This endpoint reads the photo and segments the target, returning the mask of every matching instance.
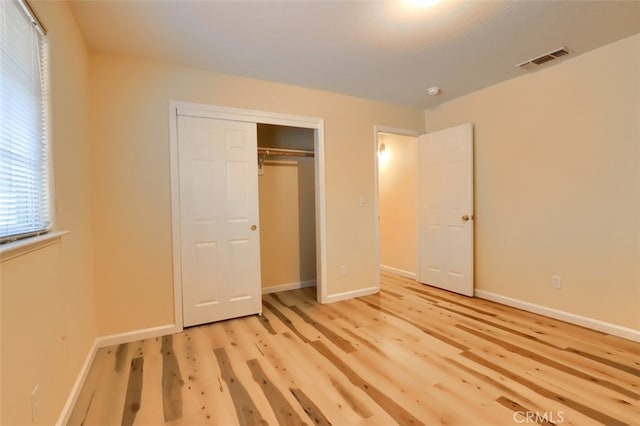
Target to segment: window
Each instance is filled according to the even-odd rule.
[[[0,243],[47,232],[52,224],[50,204],[51,198],[50,162],[48,140],[48,56],[45,32],[26,3],[16,0],[1,0],[0,6]]]

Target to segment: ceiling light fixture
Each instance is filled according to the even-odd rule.
[[[441,93],[441,89],[438,87],[435,86],[428,89],[427,90],[428,95],[433,96],[435,96]]]

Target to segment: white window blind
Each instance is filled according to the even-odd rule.
[[[51,227],[50,198],[50,168],[48,138],[48,63],[47,41],[43,30],[26,4],[16,0],[0,0],[0,213],[0,243],[47,232]]]

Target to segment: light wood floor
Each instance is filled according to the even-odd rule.
[[[264,314],[190,328],[179,334],[100,349],[72,414],[70,424],[101,425],[301,424],[338,425],[444,424],[451,425],[569,424],[640,425],[640,344],[488,302],[433,289],[393,275],[383,274],[381,294],[328,305],[315,303],[315,289],[297,290],[264,296]]]

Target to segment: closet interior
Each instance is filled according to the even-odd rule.
[[[258,145],[258,154],[261,273],[263,294],[316,285],[316,248],[314,130],[310,129],[258,123],[257,127]]]

